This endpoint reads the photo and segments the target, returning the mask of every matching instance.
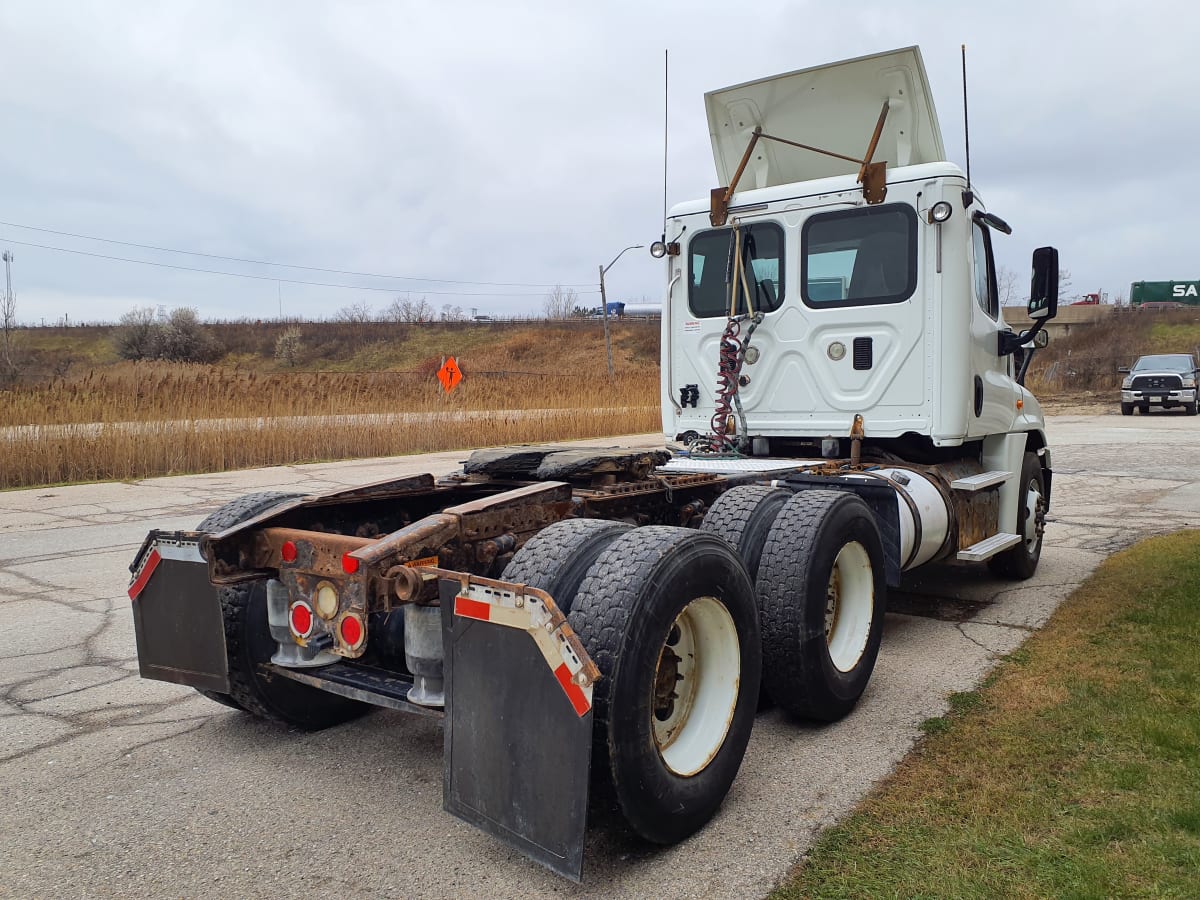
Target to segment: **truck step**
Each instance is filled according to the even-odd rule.
[[[293,669],[265,663],[262,668],[272,675],[284,677],[335,694],[379,706],[439,719],[444,717],[444,711],[411,703],[407,699],[408,691],[414,685],[411,676],[359,664],[336,663],[329,666],[305,669]]]
[[[985,472],[951,481],[951,489],[969,492],[974,492],[997,485],[1008,479],[1011,473],[1000,470]]]
[[[1016,534],[998,533],[987,538],[957,553],[957,559],[963,561],[983,561],[989,559],[997,554],[1014,546],[1022,540],[1021,536]]]

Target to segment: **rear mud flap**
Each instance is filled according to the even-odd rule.
[[[442,578],[440,588],[445,653],[444,670],[446,696],[444,806],[448,812],[507,843],[553,871],[575,881],[581,881],[588,801],[592,729],[590,683],[581,691],[584,676],[569,672],[548,657],[551,628],[536,636],[516,623],[517,609],[498,609],[489,620],[486,596],[482,601],[463,596],[462,584]],[[584,654],[585,666],[595,671]]]
[[[208,567],[199,550],[200,533],[152,531],[147,538],[132,567],[133,577],[128,592],[132,602],[139,670],[142,677],[187,685],[223,693],[230,692],[222,610],[216,590],[209,581]]]

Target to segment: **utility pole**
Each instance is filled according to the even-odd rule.
[[[15,301],[12,291],[11,266],[14,258],[11,251],[5,250],[2,256],[6,272],[6,285],[2,313],[3,325],[5,376],[12,379],[16,374],[16,367],[13,360],[11,342],[12,332],[15,326]]]
[[[625,248],[606,266],[599,266],[599,279],[602,304],[602,310],[608,373],[611,380],[614,374],[609,323],[608,309],[605,290],[605,274],[625,252],[631,249],[640,249],[645,245],[632,245]]]

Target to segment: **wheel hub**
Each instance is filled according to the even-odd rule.
[[[1026,501],[1024,515],[1023,532],[1027,549],[1032,552],[1044,535],[1046,520],[1046,510],[1044,498],[1036,480],[1031,480],[1027,486]]]
[[[831,574],[826,593],[826,607],[824,620],[825,636],[828,643],[837,625],[840,608],[841,582],[839,568],[835,566]]]
[[[673,649],[669,638],[661,653],[655,678],[654,699],[654,716],[660,722],[668,721],[674,713],[675,702],[678,698],[676,691],[677,682],[682,680],[683,676],[679,671],[680,658]],[[675,644],[678,644],[678,626],[672,629],[676,636]]]
[[[691,776],[703,770],[721,748],[735,709],[739,691],[741,662],[737,630],[730,614],[721,601],[713,597],[699,597],[687,604],[676,618],[663,641],[650,690],[652,736],[664,764],[676,775]]]

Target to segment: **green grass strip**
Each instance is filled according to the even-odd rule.
[[[999,666],[978,691],[953,696],[947,716],[925,722],[923,742],[850,818],[826,832],[774,897],[1200,897],[1200,531],[1150,539],[1107,560],[1056,612],[1047,626]]]

